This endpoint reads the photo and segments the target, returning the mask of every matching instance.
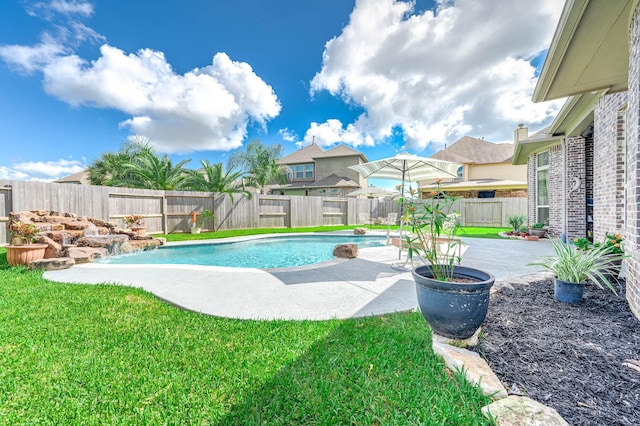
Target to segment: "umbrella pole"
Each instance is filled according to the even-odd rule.
[[[406,160],[403,165],[402,175],[401,198],[402,202],[400,206],[400,213],[399,218],[400,216],[399,237],[399,247],[398,260],[402,260],[401,259],[403,240],[403,234],[404,210],[405,200],[404,196],[405,190],[404,186],[405,184]]]

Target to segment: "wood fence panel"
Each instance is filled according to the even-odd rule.
[[[495,227],[501,226],[502,222],[502,203],[499,201],[485,201],[481,202],[464,202],[465,210],[464,208],[465,215],[464,222],[466,226]]]
[[[258,217],[258,227],[265,228],[276,227],[274,228],[290,227],[290,215],[291,211],[290,204],[290,196],[264,196],[262,195],[257,197],[259,206]]]
[[[8,244],[9,240],[9,234],[8,230],[9,226],[9,215],[12,210],[12,188],[3,186],[0,183],[0,244]]]
[[[294,228],[299,227],[309,227],[324,223],[323,215],[324,213],[323,202],[324,198],[320,197],[312,197],[292,196],[290,199],[291,217],[290,222],[290,226]]]
[[[346,225],[348,222],[348,212],[349,204],[347,199],[341,198],[326,197],[321,199],[321,206],[322,218],[320,222],[322,225],[331,226],[335,226]]]
[[[510,227],[508,221],[508,217],[516,215],[521,215],[528,216],[527,198],[504,198],[502,206],[502,217],[503,221],[501,225],[503,227]]]
[[[215,214],[215,198],[225,195],[208,192],[172,191],[167,191],[165,195],[166,203],[166,209],[165,213],[167,222],[167,232],[189,232],[192,225],[192,212],[201,213],[205,210],[209,210]],[[206,223],[207,226],[203,226],[203,231],[212,230],[215,226],[215,220],[211,223]]]

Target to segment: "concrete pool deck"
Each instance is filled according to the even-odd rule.
[[[122,265],[93,263],[78,265],[66,270],[45,272],[44,277],[52,281],[73,283],[96,284],[108,283],[141,288],[172,304],[193,311],[216,316],[243,319],[296,319],[321,320],[368,316],[415,309],[417,305],[414,282],[410,270],[394,266],[398,261],[398,248],[393,246],[361,249],[357,259],[337,259],[320,264],[294,268],[263,270],[258,269],[189,265]],[[541,268],[526,265],[539,257],[554,254],[549,240],[536,241],[465,238],[466,247],[461,265],[474,267],[491,273],[499,280],[541,272]],[[287,234],[279,235],[286,239]]]

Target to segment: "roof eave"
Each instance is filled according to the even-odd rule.
[[[607,90],[611,93],[627,90],[628,72],[628,24],[637,0],[629,0],[613,2],[601,2],[593,0],[567,0],[539,76],[532,98],[535,103],[571,96],[596,90]]]

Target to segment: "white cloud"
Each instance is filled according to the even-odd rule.
[[[29,176],[28,174],[21,172],[18,171],[5,166],[0,166],[0,179],[19,180],[28,180]]]
[[[175,73],[162,52],[142,48],[135,54],[126,54],[122,50],[105,44],[100,48],[101,56],[90,63],[74,54],[63,55],[61,49],[49,55],[36,55],[36,48],[20,47],[26,52],[21,60],[12,62],[28,72],[37,69],[43,71],[45,90],[50,94],[72,105],[117,109],[131,115],[121,126],[131,129],[133,133],[146,137],[158,151],[171,153],[198,150],[229,150],[241,146],[250,122],[256,122],[264,126],[268,120],[278,115],[281,107],[273,90],[246,63],[233,61],[224,53],[215,54],[211,65],[193,70],[182,75]],[[4,54],[0,46],[0,56],[6,61],[12,60],[11,51]]]
[[[79,161],[73,160],[60,159],[56,161],[49,161],[45,162],[39,161],[33,161],[20,163],[13,165],[13,170],[5,168],[4,172],[13,174],[16,177],[6,177],[12,179],[27,179],[30,177],[40,180],[51,180],[79,172],[85,169],[86,165]]]
[[[4,45],[0,46],[0,58],[10,66],[17,70],[28,74],[40,70],[47,64],[66,51],[63,45],[59,43],[56,39],[45,33],[41,38],[41,42],[33,46],[13,45]]]
[[[88,17],[92,15],[94,11],[93,5],[90,2],[78,0],[52,0],[49,2],[38,2],[28,7],[27,12],[33,16],[40,16],[46,19],[52,19],[55,14],[61,14],[66,16],[79,15],[84,17]]]
[[[323,123],[319,124],[315,122],[311,123],[310,127],[305,134],[304,141],[301,145],[307,145],[313,142],[320,146],[328,147],[339,143],[343,143],[351,145],[355,147],[362,146],[375,146],[374,139],[369,135],[361,132],[357,130],[357,126],[353,124],[348,124],[345,129],[340,120],[334,119],[330,119]]]
[[[295,142],[299,139],[296,133],[292,131],[287,128],[283,128],[278,131],[284,141],[289,142]]]
[[[436,11],[413,14],[413,3],[393,0],[357,0],[349,22],[340,35],[327,42],[323,56],[323,67],[311,82],[312,93],[324,90],[362,107],[366,111],[354,123],[345,124],[330,120],[321,124],[313,123],[307,132],[305,141],[310,133],[328,143],[332,138],[355,145],[369,145],[364,135],[380,140],[390,136],[395,127],[402,129],[409,149],[424,150],[432,143],[438,147],[445,143],[450,143],[467,134],[498,142],[509,141],[517,123],[538,124],[548,123],[562,103],[533,104],[530,99],[535,85],[535,69],[529,62],[548,47],[563,4],[556,0],[482,0],[440,0]]]

